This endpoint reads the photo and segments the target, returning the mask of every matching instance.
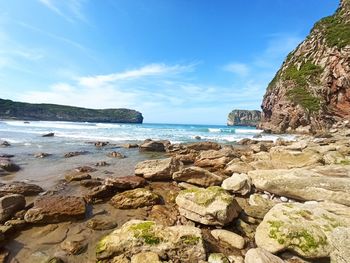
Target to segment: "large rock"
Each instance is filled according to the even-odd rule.
[[[3,196],[9,194],[20,194],[25,196],[29,196],[36,195],[44,191],[40,186],[34,184],[30,184],[23,182],[15,182],[17,181],[9,183],[8,184],[0,183],[0,196]]]
[[[223,148],[219,150],[212,150],[202,151],[196,159],[194,164],[197,166],[202,167],[212,167],[216,169],[221,169],[225,167],[233,158],[238,157],[238,153],[234,150],[230,148]]]
[[[6,158],[0,158],[0,168],[1,168],[8,172],[16,172],[20,170],[20,167],[11,161],[10,159]]]
[[[135,188],[144,186],[147,183],[145,179],[141,177],[135,176],[125,176],[121,177],[110,177],[106,178],[105,183],[107,185],[117,189],[124,190],[134,189]]]
[[[227,164],[225,168],[224,173],[228,175],[232,175],[234,173],[247,173],[252,170],[254,170],[254,168],[249,164],[239,160],[240,159],[234,159]]]
[[[245,256],[245,263],[284,263],[284,261],[278,257],[274,255],[263,249],[259,248],[255,248],[248,250]]]
[[[170,144],[170,142],[168,141],[155,141],[148,139],[149,140],[145,140],[139,147],[140,150],[143,151],[160,152],[165,152],[166,150],[166,146]]]
[[[233,247],[239,249],[243,249],[245,244],[245,242],[244,238],[237,234],[233,232],[227,230],[217,229],[216,229],[211,231],[211,235],[216,239],[220,241],[224,242]]]
[[[198,185],[207,187],[210,186],[219,185],[223,181],[222,177],[208,171],[208,170],[198,167],[189,167],[174,173],[172,177],[174,181],[180,181]]]
[[[123,225],[121,228],[114,231],[105,237],[97,244],[96,255],[98,260],[107,260],[116,256],[123,254],[128,257],[135,255],[141,252],[154,252],[163,258],[167,258],[171,259],[175,262],[198,262],[206,259],[206,256],[203,241],[200,229],[189,226],[179,226],[167,227],[159,225],[152,221],[131,220]]]
[[[11,194],[13,195],[7,195],[3,197],[0,198],[0,223],[4,223],[5,221],[9,219],[18,211],[24,209],[26,203],[25,199],[23,195],[15,194]]]
[[[35,223],[52,223],[66,221],[74,219],[82,219],[85,217],[86,209],[86,205],[84,199],[80,197],[70,196],[44,196],[39,198],[34,202],[34,206],[26,212],[25,217],[26,222]]]
[[[197,143],[193,143],[187,144],[185,145],[187,149],[198,151],[216,150],[220,150],[221,148],[221,147],[218,143],[212,142],[195,142]]]
[[[210,225],[225,225],[231,222],[233,219],[237,217],[240,210],[240,208],[234,198],[223,189],[217,186],[213,186],[206,189],[199,188],[195,188],[181,191],[176,198],[176,203],[179,207],[180,214],[189,219],[203,224]]]
[[[181,164],[177,159],[173,158],[165,158],[167,159],[152,160],[148,160],[138,163],[135,168],[135,175],[142,176],[147,179],[152,180],[167,180],[172,179],[172,174],[180,169],[181,165]]]
[[[283,169],[250,171],[248,174],[256,188],[263,191],[267,191],[278,195],[303,200],[316,200],[318,201],[327,200],[350,206],[350,166],[329,166],[325,167],[319,167],[312,169],[293,169],[289,170]]]
[[[110,201],[111,204],[115,207],[121,209],[133,209],[146,206],[151,206],[160,203],[161,199],[162,198],[158,195],[147,189],[143,188],[136,188],[138,189],[130,190],[116,194]]]
[[[226,190],[231,191],[234,193],[238,193],[242,195],[245,195],[251,191],[251,181],[249,177],[245,174],[233,174],[232,176],[228,178],[223,181],[221,187]]]
[[[309,202],[304,204],[298,203],[278,204],[271,209],[265,216],[263,221],[258,227],[256,231],[255,238],[256,244],[260,247],[272,253],[276,253],[287,249],[293,251],[302,256],[308,258],[316,258],[329,257],[333,249],[330,241],[330,237],[336,228],[350,225],[350,208],[339,204],[323,202],[325,203]]]

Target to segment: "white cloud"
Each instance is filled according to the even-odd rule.
[[[244,77],[248,75],[250,70],[248,65],[243,63],[240,63],[235,62],[228,64],[223,67],[224,70],[235,74],[241,77]]]

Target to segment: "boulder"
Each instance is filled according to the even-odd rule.
[[[60,244],[60,247],[69,254],[72,255],[77,255],[82,253],[86,250],[88,245],[87,242],[87,237],[82,235],[75,235],[68,237],[65,241]]]
[[[154,252],[163,258],[167,258],[171,259],[175,262],[196,262],[207,259],[200,229],[190,226],[177,226],[169,227],[158,225],[152,221],[131,220],[123,225],[121,228],[114,231],[102,239],[97,245],[96,252],[96,256],[98,260],[107,260],[123,254],[128,257],[131,257],[141,252]]]
[[[107,141],[96,141],[98,142],[94,142],[94,145],[99,148],[109,145],[109,142]]]
[[[270,192],[280,196],[283,196],[300,200],[314,200],[321,201],[326,200],[350,206],[350,166],[328,166],[324,167],[319,167],[312,169],[305,169],[305,168],[286,170],[287,169],[264,170],[249,171],[248,175],[251,179],[253,184],[257,189]]]
[[[149,218],[159,224],[167,226],[172,226],[176,224],[179,214],[178,210],[173,206],[167,205],[154,205],[151,210],[149,214]]]
[[[80,197],[70,196],[60,196],[46,196],[40,197],[35,200],[33,208],[29,209],[26,213],[24,218],[26,222],[33,223],[52,223],[66,221],[74,219],[82,219],[85,217],[86,209],[86,205],[84,199]]]
[[[107,185],[117,189],[124,190],[128,190],[144,186],[147,183],[145,179],[141,177],[135,176],[124,176],[122,177],[110,177],[106,178],[105,183]]]
[[[91,175],[86,173],[70,173],[65,175],[65,180],[68,182],[76,181],[80,181],[84,180],[91,179]]]
[[[236,151],[230,148],[223,148],[219,150],[209,150],[200,152],[200,153],[196,160],[194,164],[199,167],[213,167],[216,169],[221,169],[225,167],[233,158],[238,157]]]
[[[221,145],[217,143],[213,142],[210,142],[206,141],[208,142],[198,142],[187,144],[184,146],[188,149],[198,151],[216,150],[220,150],[221,149]]]
[[[94,202],[98,200],[102,200],[110,197],[114,195],[117,191],[117,189],[111,186],[107,185],[99,185],[94,187],[84,196],[87,201],[90,202]]]
[[[261,248],[253,248],[248,250],[245,256],[245,260],[244,263],[284,263],[284,261],[278,257],[265,250]]]
[[[350,208],[339,204],[323,202],[308,202],[303,204],[299,203],[277,204],[268,212],[256,230],[255,239],[257,246],[262,248],[272,253],[277,253],[284,250],[288,250],[293,251],[303,257],[308,258],[318,258],[329,257],[332,251],[334,250],[331,244],[330,238],[334,230],[338,227],[345,227],[350,225]],[[340,242],[346,242],[345,239]]]
[[[0,140],[0,147],[8,147],[12,145],[9,143],[10,142]]]
[[[251,181],[249,177],[245,174],[233,174],[232,176],[228,178],[223,181],[221,187],[226,190],[229,191],[243,195],[244,195],[248,194],[251,190]]]
[[[211,231],[211,235],[216,239],[219,241],[223,242],[235,248],[239,249],[243,249],[245,244],[245,242],[244,238],[237,234],[233,232],[227,230],[217,229],[216,229]]]
[[[40,159],[45,158],[51,155],[51,154],[43,152],[40,152],[33,155],[35,156],[33,157],[38,158],[42,158]]]
[[[161,197],[151,191],[144,188],[138,188],[136,189],[130,190],[120,193],[116,194],[110,201],[111,205],[112,205],[117,208],[122,209],[133,209],[141,207],[154,205],[160,203],[161,199]]]
[[[148,139],[149,140],[145,140],[139,147],[140,151],[144,151],[159,152],[165,152],[166,150],[166,146],[170,144],[170,142],[168,141],[155,141]]]
[[[223,180],[223,178],[222,177],[208,171],[208,170],[198,167],[188,167],[177,172],[173,173],[172,178],[176,181],[180,181],[189,183],[201,186],[207,187],[209,186],[220,185]]]
[[[176,199],[176,204],[178,205],[180,214],[189,219],[206,225],[225,225],[231,222],[235,218],[237,217],[240,210],[240,208],[234,198],[223,189],[217,186],[213,186],[205,189],[196,188],[185,190],[180,191]]]
[[[9,194],[20,194],[26,196],[31,196],[36,195],[44,191],[40,186],[34,184],[30,184],[23,182],[19,182],[15,181],[7,184],[1,183],[0,184],[0,196],[3,196]]]
[[[85,151],[76,151],[72,152],[69,152],[64,154],[65,159],[66,158],[69,158],[81,155],[87,154],[89,152]]]
[[[0,168],[1,168],[6,171],[9,172],[16,172],[20,170],[20,167],[11,161],[10,159],[6,158],[0,158]]]
[[[15,194],[9,194],[11,195],[7,195],[0,198],[0,223],[3,223],[12,217],[16,212],[21,210],[24,209],[26,203],[25,199],[23,195]]]
[[[152,180],[167,180],[172,179],[172,174],[180,169],[182,165],[179,161],[174,158],[165,158],[167,159],[149,160],[148,160],[138,163],[135,168],[135,175],[142,176],[147,179]]]

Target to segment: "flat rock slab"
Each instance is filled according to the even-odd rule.
[[[306,258],[318,258],[329,257],[332,251],[334,250],[330,242],[330,238],[335,230],[339,227],[345,227],[350,225],[350,208],[346,206],[338,204],[325,202],[308,202],[303,204],[299,203],[277,204],[266,214],[263,220],[257,228],[255,236],[256,245],[272,253],[276,253],[281,251],[288,250],[293,251]],[[339,243],[345,243],[347,240],[343,240]],[[342,238],[339,234],[337,238]]]
[[[34,203],[33,208],[29,209],[25,215],[26,222],[35,223],[53,223],[72,220],[75,219],[82,219],[85,217],[86,209],[86,205],[84,199],[80,197],[70,196],[44,196],[38,198]]]
[[[309,169],[303,169],[305,168],[286,170],[287,169],[262,170],[250,171],[248,174],[256,188],[263,191],[267,191],[274,194],[300,200],[311,200],[322,201],[326,200],[350,206],[350,165],[340,167],[338,166],[320,167]]]
[[[110,177],[105,180],[105,184],[114,188],[122,190],[128,190],[143,186],[147,183],[145,179],[141,177],[135,176],[125,176],[121,177]]]
[[[231,222],[235,218],[237,217],[241,209],[235,199],[230,194],[220,187],[216,186],[212,186],[205,189],[201,188],[196,188],[180,191],[176,199],[176,204],[178,205],[180,214],[189,219],[206,225],[225,225]]]
[[[167,180],[172,179],[172,174],[177,171],[181,168],[181,164],[177,159],[173,158],[165,158],[167,159],[152,160],[148,160],[138,163],[135,168],[135,175],[142,176],[147,179],[152,180]]]
[[[97,244],[96,255],[98,260],[106,260],[106,262],[113,262],[108,260],[116,256],[124,255],[130,257],[141,252],[153,252],[165,258],[171,259],[175,262],[198,262],[206,259],[206,255],[200,228],[193,227],[191,226],[178,226],[168,227],[161,225],[159,225],[152,221],[131,220],[123,225],[121,228],[114,231],[105,237]]]
[[[9,194],[21,194],[25,196],[29,196],[36,195],[44,191],[40,186],[23,182],[15,182],[17,181],[9,183],[8,184],[0,183],[0,196],[3,196]]]
[[[136,189],[130,190],[120,193],[116,194],[110,201],[111,205],[112,205],[117,208],[122,209],[135,209],[141,207],[149,206],[153,205],[158,204],[161,202],[161,197],[158,195],[147,189],[143,188],[138,188]]]
[[[172,175],[174,181],[180,181],[206,187],[211,186],[220,185],[223,180],[223,178],[205,169],[198,167],[189,167],[176,172]]]

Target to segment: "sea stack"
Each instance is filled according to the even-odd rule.
[[[257,110],[238,110],[236,109],[229,113],[227,121],[227,125],[230,126],[254,126],[254,127],[260,122],[261,118],[261,112]]]

